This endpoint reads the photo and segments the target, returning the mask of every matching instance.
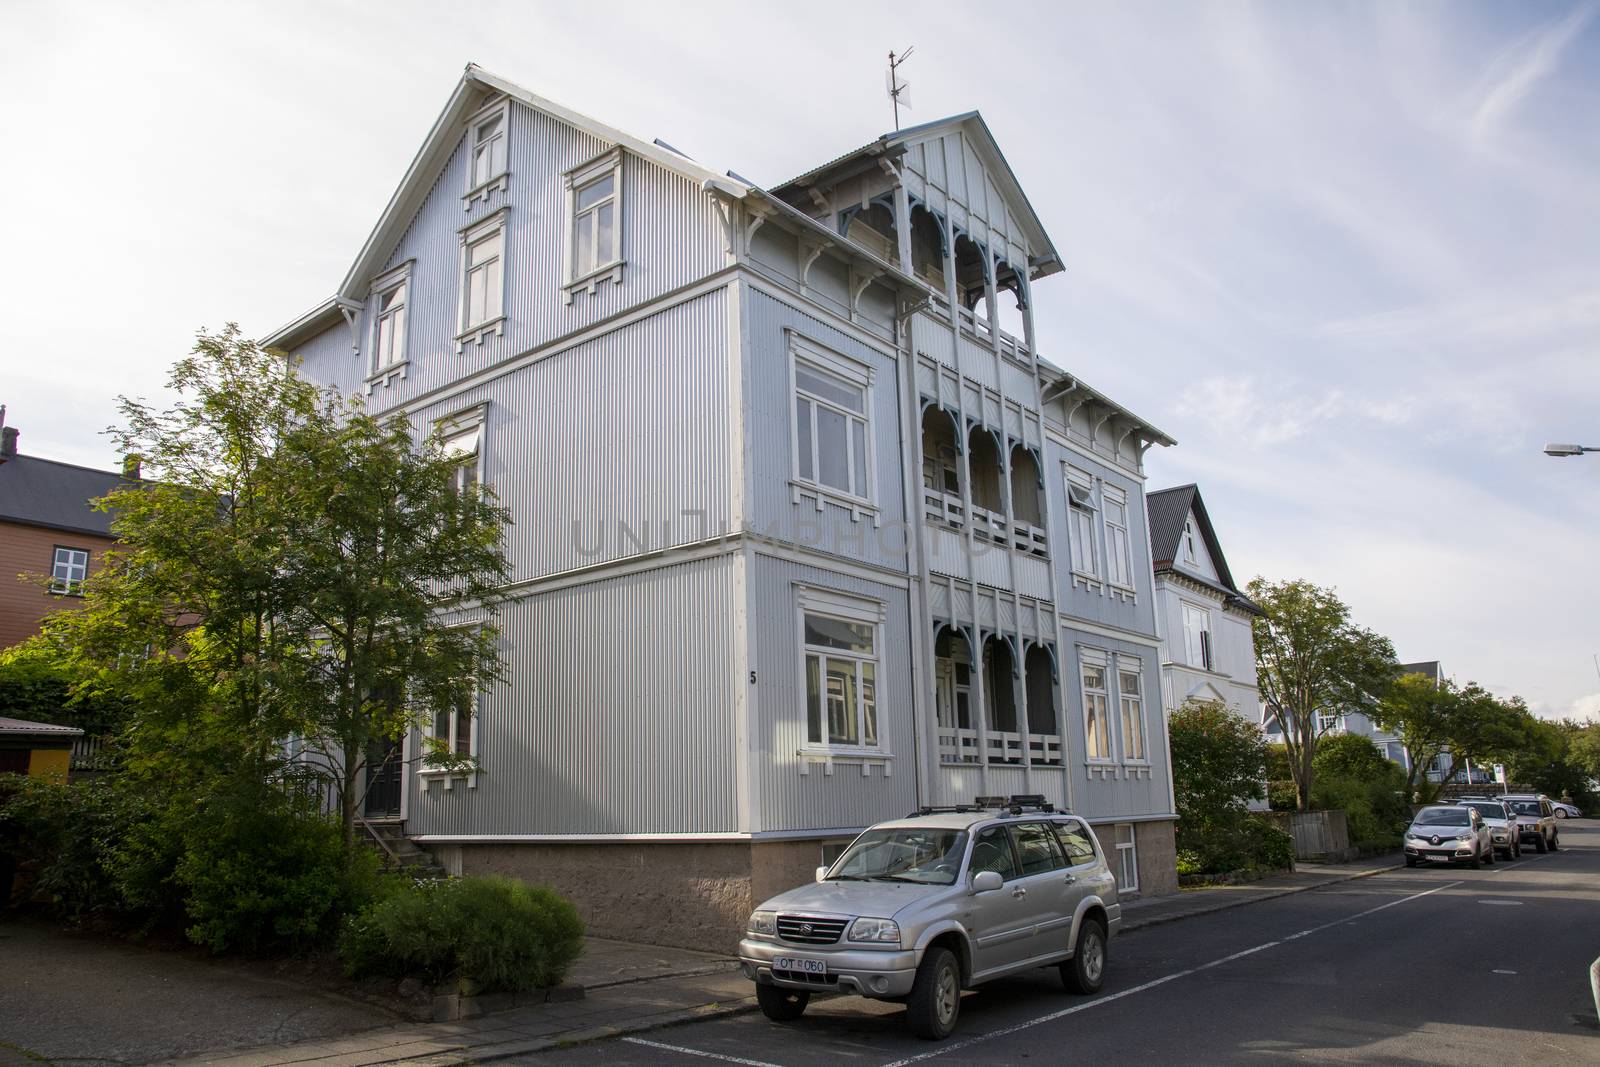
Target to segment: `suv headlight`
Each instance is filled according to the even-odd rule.
[[[756,911],[750,916],[747,926],[747,932],[752,934],[768,936],[774,936],[776,932],[776,917],[774,912],[766,911]]]
[[[848,931],[848,939],[852,941],[887,943],[900,943],[900,931],[896,922],[887,919],[868,917],[862,917],[855,920]]]
[[[1472,841],[1476,836],[1475,832],[1469,830],[1459,832],[1456,836],[1458,840],[1463,842]]]

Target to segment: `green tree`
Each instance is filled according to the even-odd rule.
[[[1190,701],[1172,713],[1169,722],[1169,738],[1178,818],[1176,844],[1184,864],[1212,874],[1257,865],[1292,866],[1294,852],[1286,834],[1249,814],[1248,802],[1264,798],[1268,748],[1259,727],[1242,719],[1218,701]]]
[[[1410,799],[1425,782],[1425,770],[1448,746],[1452,720],[1460,701],[1459,690],[1447,679],[1437,681],[1421,673],[1409,673],[1396,678],[1371,711],[1372,722],[1398,737],[1405,750],[1408,765],[1405,771],[1405,796]]]
[[[1331,591],[1302,580],[1271,582],[1259,577],[1251,581],[1248,592],[1265,614],[1253,620],[1258,685],[1268,711],[1279,722],[1300,811],[1309,810],[1314,776],[1314,758],[1322,732],[1322,716],[1351,711],[1370,713],[1395,674],[1394,648],[1386,638],[1351,622],[1349,608]]]
[[[1370,739],[1355,733],[1324,738],[1318,746],[1314,762],[1314,771],[1318,777],[1328,776],[1367,781],[1381,779],[1387,780],[1395,766]]]
[[[1462,687],[1448,720],[1447,738],[1453,763],[1451,779],[1465,775],[1469,766],[1486,767],[1495,763],[1508,763],[1520,753],[1527,751],[1537,722],[1518,696],[1503,701],[1473,681]],[[1432,792],[1435,799],[1444,786],[1441,782]]]
[[[122,451],[142,456],[150,480],[116,489],[99,503],[111,512],[119,546],[85,587],[84,609],[52,618],[53,637],[91,661],[141,709],[130,735],[130,764],[137,773],[193,789],[218,780],[272,782],[282,771],[283,741],[298,736],[323,756],[318,765],[337,795],[345,839],[352,840],[370,744],[432,721],[442,709],[468,712],[479,689],[500,674],[494,619],[508,571],[500,541],[507,514],[479,487],[456,488],[457,466],[433,435],[418,443],[404,419],[375,420],[358,404],[299,379],[284,354],[261,350],[230,324],[220,335],[201,334],[191,354],[175,364],[168,383],[180,398],[164,411],[125,397],[119,404],[125,424],[109,432]],[[456,757],[433,746],[424,758],[446,762]]]

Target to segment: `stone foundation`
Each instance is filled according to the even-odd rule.
[[[498,874],[549,886],[573,902],[591,934],[602,937],[718,952],[734,950],[750,913],[763,899],[813,880],[824,843],[849,839],[809,839],[797,841],[605,844],[492,844],[434,845],[431,849],[450,873],[464,875]]]
[[[1125,900],[1174,894],[1179,890],[1176,867],[1175,822],[1171,820],[1133,823],[1138,882],[1137,890],[1121,890],[1120,897]],[[1117,873],[1120,862],[1116,844],[1115,822],[1095,823],[1093,828],[1112,871]]]

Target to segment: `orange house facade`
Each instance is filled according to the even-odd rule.
[[[0,648],[13,646],[38,632],[42,619],[50,612],[75,605],[85,579],[98,568],[107,549],[115,542],[110,530],[110,516],[93,508],[92,501],[117,487],[123,475],[20,454],[16,427],[5,427],[0,430]]]

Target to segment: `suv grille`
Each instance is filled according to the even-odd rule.
[[[779,915],[777,922],[777,931],[780,938],[793,943],[808,944],[832,944],[838,942],[846,927],[848,920]]]

